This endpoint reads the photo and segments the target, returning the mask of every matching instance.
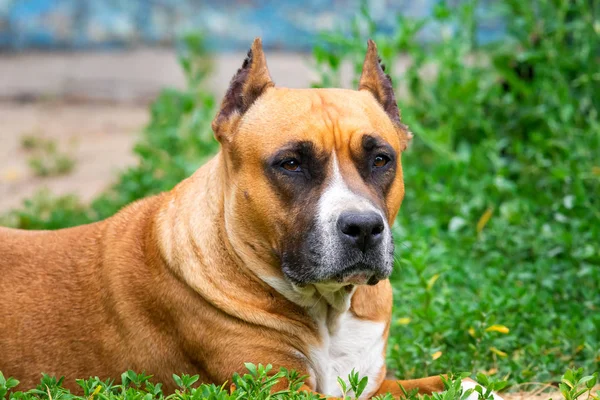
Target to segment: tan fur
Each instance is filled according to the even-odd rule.
[[[399,155],[396,178],[385,200],[378,199],[362,181],[349,159],[359,148],[362,134],[379,135],[400,154],[408,141],[407,132],[391,120],[370,90],[295,90],[272,87],[260,45],[254,44],[253,51],[258,64],[245,87],[259,87],[260,95],[245,113],[220,114],[213,126],[224,148],[209,162],[169,192],[134,203],[112,217],[97,223],[63,230],[31,232],[0,228],[0,362],[0,371],[21,380],[24,390],[37,384],[41,372],[66,377],[66,385],[75,390],[74,379],[97,375],[102,378],[117,377],[127,369],[147,372],[173,390],[172,373],[200,374],[202,382],[224,383],[247,362],[271,364],[308,374],[307,349],[320,342],[317,326],[306,308],[293,302],[265,282],[267,278],[284,279],[275,254],[286,239],[283,228],[291,220],[273,187],[265,180],[263,159],[289,140],[310,140],[325,152],[338,154],[343,176],[353,191],[363,194],[384,209],[391,225],[405,195]],[[392,300],[390,281],[383,281],[373,287],[361,286],[354,291],[350,310],[359,318],[388,323],[384,335],[388,334]],[[440,389],[439,377],[421,381],[405,382],[407,387],[420,386],[425,393]],[[385,367],[381,370],[381,389],[400,394],[392,381],[384,381]],[[366,72],[370,87],[377,87],[372,74]],[[305,388],[314,391],[315,383],[309,379]],[[240,169],[233,154],[244,161],[244,168]],[[375,68],[375,64],[365,62],[366,68]]]

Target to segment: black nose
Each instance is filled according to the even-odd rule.
[[[340,215],[337,222],[337,225],[341,239],[349,245],[357,248],[364,252],[373,247],[381,243],[383,239],[384,223],[383,218],[377,212],[345,212]]]

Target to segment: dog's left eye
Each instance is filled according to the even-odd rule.
[[[289,159],[287,160],[286,160],[281,163],[281,167],[288,171],[293,172],[297,172],[301,171],[301,169],[299,161],[295,159]]]
[[[376,156],[373,161],[373,167],[376,168],[381,168],[388,164],[388,163],[390,160],[390,158],[385,155],[381,154],[380,154]]]

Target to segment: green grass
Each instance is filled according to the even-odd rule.
[[[394,228],[397,245],[397,262],[392,279],[395,296],[387,365],[402,379],[456,371],[480,372],[510,382],[558,382],[566,368],[581,367],[588,376],[600,368],[600,154],[600,21],[598,5],[584,0],[526,2],[511,0],[494,3],[505,20],[506,38],[481,46],[472,34],[478,21],[476,3],[467,1],[459,8],[449,8],[440,2],[431,18],[419,21],[398,16],[396,31],[386,35],[377,34],[366,5],[349,25],[324,34],[314,53],[319,79],[315,86],[336,86],[342,62],[351,62],[358,77],[368,37],[374,37],[399,89],[398,96],[403,119],[416,134],[412,146],[403,157],[407,195]],[[218,149],[209,125],[215,110],[215,98],[203,89],[204,63],[197,38],[191,38],[181,60],[190,82],[186,91],[165,90],[151,107],[151,120],[135,150],[140,164],[123,172],[115,186],[86,207],[75,199],[40,196],[4,218],[3,223],[18,227],[55,229],[105,218],[133,200],[168,189],[191,173]],[[426,25],[454,30],[450,35],[440,34],[438,42],[423,44],[415,38]],[[401,75],[393,63],[398,55],[410,55],[412,65]],[[437,73],[423,74],[431,65]]]

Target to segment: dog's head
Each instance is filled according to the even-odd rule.
[[[298,286],[330,283],[336,285],[374,284],[390,275],[393,263],[393,244],[390,226],[393,222],[404,195],[401,154],[411,136],[401,122],[391,82],[380,63],[375,44],[370,40],[358,90],[328,89],[291,89],[275,87],[268,71],[260,40],[256,39],[242,66],[232,80],[213,125],[213,129],[222,146],[226,175],[225,220],[226,228],[235,239],[235,245],[250,252],[263,254],[289,281]]]

